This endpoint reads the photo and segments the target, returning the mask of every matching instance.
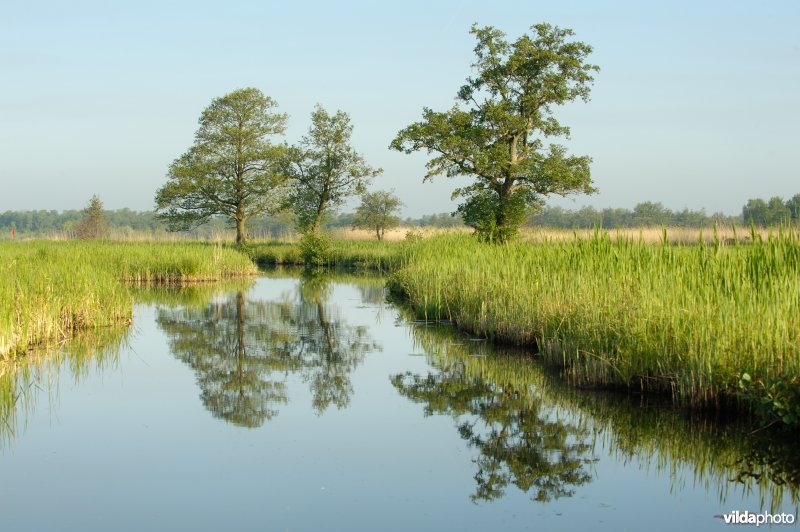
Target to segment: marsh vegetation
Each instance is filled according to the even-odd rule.
[[[752,245],[652,245],[599,232],[592,238],[537,244],[483,245],[466,235],[423,239],[402,248],[401,259],[391,281],[392,288],[407,299],[421,319],[449,319],[463,330],[504,343],[535,347],[547,363],[563,368],[565,376],[577,386],[605,386],[670,394],[679,404],[713,408],[735,399],[756,410],[763,421],[794,425],[800,420],[800,366],[798,324],[800,313],[800,247],[797,233],[791,230],[763,241],[756,233]]]
[[[17,244],[8,242],[0,243],[0,359],[24,353],[32,347],[46,341],[58,341],[69,337],[78,330],[106,327],[130,322],[133,302],[129,285],[135,283],[183,283],[218,280],[230,277],[253,275],[258,270],[247,257],[230,248],[196,243],[174,244],[154,243],[59,242],[36,241]]]

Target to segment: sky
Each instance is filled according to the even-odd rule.
[[[423,184],[427,155],[392,152],[387,147],[398,131],[420,118],[424,106],[443,111],[453,105],[456,92],[471,72],[475,41],[469,30],[473,23],[496,26],[514,40],[540,21],[575,30],[575,38],[594,47],[589,61],[599,66],[589,103],[578,102],[556,109],[555,116],[572,131],[565,143],[572,154],[592,156],[592,178],[598,194],[551,199],[548,204],[571,208],[586,206],[631,208],[641,201],[659,201],[673,210],[686,208],[735,214],[749,198],[800,194],[800,1],[621,2],[489,1],[318,2],[88,1],[52,2],[0,0],[0,210],[79,209],[96,193],[108,209],[152,210],[155,191],[165,183],[168,165],[191,146],[201,111],[215,98],[242,87],[255,87],[275,99],[290,119],[285,141],[296,143],[308,128],[314,104],[349,112],[354,125],[353,144],[369,163],[385,170],[370,188],[394,191],[406,204],[404,216],[455,211],[450,192],[470,179],[438,177]]]

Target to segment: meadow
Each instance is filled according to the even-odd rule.
[[[76,331],[110,326],[130,322],[132,309],[131,283],[181,284],[256,274],[257,268],[247,257],[227,247],[197,243],[129,243],[28,241],[0,243],[0,360],[24,353],[36,345],[46,341],[58,341],[69,337]]]

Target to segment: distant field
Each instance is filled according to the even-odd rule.
[[[648,226],[644,227],[613,229],[603,229],[614,238],[618,237],[651,243],[662,243],[665,229],[668,243],[694,244],[702,240],[710,245],[715,240],[715,227],[697,228]],[[235,231],[216,230],[200,237],[185,233],[177,233],[162,231],[152,232],[136,231],[128,229],[110,229],[108,237],[108,241],[123,242],[196,242],[233,243],[235,239]],[[593,238],[595,229],[568,229],[544,227],[523,227],[520,231],[520,240],[524,242],[539,242],[568,240],[576,238]],[[406,239],[408,233],[425,237],[443,234],[467,234],[473,231],[465,226],[448,228],[425,226],[402,226],[385,232],[385,242],[398,242]],[[724,243],[731,244],[735,239],[742,243],[750,242],[752,231],[750,227],[735,227],[728,225],[719,225],[716,229],[716,238]],[[335,240],[376,241],[374,232],[361,229],[353,229],[346,227],[339,227],[325,230]],[[251,243],[283,242],[290,243],[296,242],[301,236],[294,232],[287,232],[276,237],[258,233],[250,234]],[[39,240],[73,241],[75,236],[69,232],[52,232],[36,237]],[[764,239],[779,233],[780,229],[757,227],[754,232]],[[10,241],[10,234],[4,233],[0,235],[0,241]],[[33,239],[22,235],[17,235],[17,241],[28,241]]]

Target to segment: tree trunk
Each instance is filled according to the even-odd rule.
[[[378,241],[382,241],[383,233],[378,225],[377,227],[376,225],[376,234]]]
[[[318,232],[320,228],[321,224],[322,216],[322,211],[323,210],[319,209],[316,213],[310,229],[311,232]]]
[[[323,192],[323,193],[317,208],[311,229],[312,232],[316,232],[319,231],[324,211],[327,206],[328,200],[327,196],[327,192]]]
[[[323,348],[323,357],[327,365],[330,365],[333,361],[335,353],[330,324],[326,318],[324,306],[321,297],[317,297],[316,299],[318,314],[319,325],[323,332],[325,339],[327,349]]]
[[[240,219],[236,219],[236,244],[240,245],[245,244],[246,240],[246,234],[245,230],[244,219],[238,218]]]
[[[498,207],[495,213],[496,231],[496,237],[501,242],[507,241],[513,230],[509,225],[508,213],[510,192],[513,185],[513,180],[508,176],[498,189]]]

